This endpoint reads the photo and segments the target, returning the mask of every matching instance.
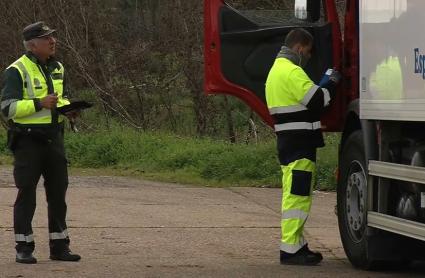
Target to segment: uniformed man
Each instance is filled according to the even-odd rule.
[[[32,253],[35,247],[32,225],[32,221],[36,205],[36,187],[41,175],[43,175],[48,207],[48,219],[50,246],[50,260],[79,261],[81,256],[71,253],[69,247],[69,238],[66,221],[67,207],[65,197],[68,185],[67,162],[65,155],[63,139],[64,127],[64,118],[55,108],[70,104],[64,95],[63,87],[64,67],[54,59],[56,48],[55,30],[51,29],[42,22],[38,22],[23,28],[24,45],[27,52],[7,68],[4,74],[4,86],[2,90],[1,109],[3,114],[8,120],[10,127],[8,131],[8,144],[14,155],[14,177],[18,192],[14,208],[14,227],[16,246],[16,262],[31,264],[38,262]],[[69,118],[76,117],[75,113],[70,113]]]
[[[283,186],[281,228],[280,262],[284,264],[317,265],[322,259],[322,255],[309,249],[306,241],[303,236],[303,228],[310,211],[312,198],[312,186],[315,182],[316,166],[316,148],[324,146],[323,136],[321,130],[320,116],[333,97],[335,84],[339,81],[339,74],[335,71],[329,75],[329,80],[322,87],[316,86],[303,70],[310,57],[313,44],[313,38],[311,34],[302,28],[292,30],[287,36],[285,42],[270,71],[266,83],[266,99],[269,110],[275,121],[275,131],[277,135],[277,146],[279,158],[283,174],[282,182]]]

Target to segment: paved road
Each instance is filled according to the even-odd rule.
[[[208,188],[184,185],[150,182],[127,178],[99,176],[93,177],[71,177],[68,196],[69,224],[73,251],[82,255],[83,259],[78,263],[53,262],[48,259],[46,208],[44,193],[41,182],[38,191],[38,205],[34,221],[35,232],[37,265],[21,265],[14,262],[12,215],[13,202],[16,193],[10,173],[12,169],[2,167],[0,173],[0,277],[189,277],[420,277],[425,275],[425,268],[421,266],[400,272],[364,272],[352,268],[344,254],[338,234],[336,218],[334,214],[335,194],[331,193],[315,192],[311,219],[307,221],[306,234],[312,248],[322,252],[325,258],[321,266],[309,267],[281,266],[278,260],[280,189],[253,188]]]

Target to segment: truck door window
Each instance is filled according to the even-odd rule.
[[[296,19],[294,14],[295,4],[295,0],[286,0],[264,1],[254,1],[232,0],[230,1],[226,1],[228,4],[238,10],[239,12],[250,20],[256,23],[262,27],[270,26],[293,25],[298,26],[307,25],[305,26],[319,25],[324,23],[324,14],[322,9],[321,14],[321,18],[314,24]]]

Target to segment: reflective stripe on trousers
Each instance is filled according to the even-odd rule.
[[[281,224],[281,241],[280,250],[289,253],[295,253],[307,243],[303,236],[304,225],[308,217],[310,211],[312,200],[312,186],[315,181],[316,167],[315,162],[304,158],[292,162],[285,166],[281,166],[283,175],[282,180],[282,205],[281,209],[282,213]]]
[[[22,234],[15,234],[15,241],[18,242],[23,242],[30,243],[34,242],[34,238],[33,234],[26,235]]]
[[[65,231],[53,233],[49,233],[49,238],[50,240],[67,239],[69,236],[67,229],[63,230]]]

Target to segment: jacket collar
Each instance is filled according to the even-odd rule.
[[[300,66],[299,64],[300,62],[300,56],[296,52],[289,48],[283,45],[280,51],[277,56],[277,58],[285,58],[289,60],[294,64]]]
[[[51,57],[47,59],[46,63],[42,63],[35,54],[30,51],[27,51],[25,54],[31,61],[38,65],[42,65],[47,67],[50,71],[52,71],[56,69],[60,69],[59,63],[56,61],[54,57]]]

